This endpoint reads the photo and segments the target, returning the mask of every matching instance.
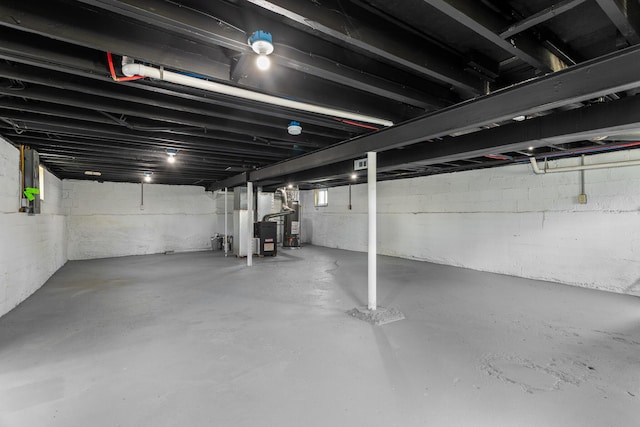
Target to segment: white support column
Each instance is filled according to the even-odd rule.
[[[223,241],[224,248],[224,252],[226,258],[228,254],[228,223],[227,219],[228,209],[227,187],[225,187],[224,192],[224,199],[225,197],[224,204],[224,243]]]
[[[377,239],[377,206],[376,201],[377,193],[376,184],[377,158],[375,152],[367,152],[368,200],[368,309],[375,311],[377,307],[377,297],[376,293],[377,289],[377,247],[376,243]]]
[[[247,182],[247,212],[248,218],[247,222],[248,230],[247,240],[248,238],[247,251],[247,265],[248,267],[252,266],[253,244],[253,182]]]

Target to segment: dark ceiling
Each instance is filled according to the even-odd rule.
[[[14,144],[31,146],[41,153],[41,162],[60,178],[138,182],[148,170],[156,183],[201,185],[213,189],[244,184],[248,179],[268,187],[294,180],[303,187],[349,183],[354,160],[365,156],[367,151],[379,152],[379,179],[391,179],[527,162],[530,156],[552,158],[636,147],[640,136],[640,17],[639,0],[398,0],[193,0],[173,1],[132,0],[32,1],[3,0],[0,6],[0,134]],[[248,39],[256,29],[272,34],[274,48],[269,71],[258,71]],[[122,56],[156,70],[162,78],[123,79]],[[215,86],[242,88],[251,97],[270,94],[269,102],[208,91]],[[185,76],[208,88],[197,88],[165,81],[169,74]],[[301,123],[302,135],[288,135],[287,126],[293,120]],[[178,150],[175,164],[168,164],[166,149]],[[112,57],[115,75],[110,72],[108,54]],[[101,172],[101,177],[86,175],[85,171]],[[271,104],[292,101],[294,106]]]

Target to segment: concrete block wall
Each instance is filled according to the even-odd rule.
[[[19,212],[20,196],[19,150],[0,137],[0,316],[4,315],[42,286],[51,275],[67,262],[67,257],[65,240],[66,232],[66,220],[61,208],[62,182],[46,170],[44,180],[45,186],[44,198],[41,205],[41,214],[31,216]]]
[[[463,172],[378,183],[378,253],[530,278],[546,280],[616,292],[640,295],[640,166],[585,171],[586,205],[577,204],[580,191],[580,172],[534,175],[529,163],[499,168]],[[348,210],[348,187],[329,188],[329,206],[313,208],[313,191],[302,192],[304,210],[303,227],[305,240],[317,245],[360,251],[367,251],[367,186],[363,183],[352,186],[352,210]],[[587,164],[640,159],[640,149],[588,156]],[[580,159],[565,159],[549,162],[549,168],[579,165]]]
[[[171,251],[177,252],[206,250],[211,248],[210,238],[218,231],[217,218],[217,203],[212,193],[199,186],[176,186],[153,184],[143,184],[68,180],[63,180],[63,205],[68,218],[68,255],[71,260],[160,253]]]

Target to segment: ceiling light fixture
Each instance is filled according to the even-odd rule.
[[[176,160],[175,157],[178,151],[177,149],[169,148],[166,149],[166,155],[167,153],[168,157],[167,161],[170,163],[175,163]]]
[[[291,121],[288,126],[287,130],[290,135],[300,135],[302,131],[302,128],[300,123],[296,121]]]
[[[357,174],[353,173],[351,176],[352,181],[353,180],[356,180],[357,178]]]
[[[149,182],[151,181],[151,177],[152,173],[151,171],[145,171],[144,174],[144,180],[145,182]]]
[[[256,61],[256,64],[259,70],[264,71],[268,70],[269,69],[271,64],[270,60],[267,56],[263,55],[259,55]]]
[[[293,184],[288,184],[287,188],[288,187],[290,189],[294,188],[293,187]]]
[[[513,120],[516,121],[524,121],[526,118],[526,116],[522,115],[521,115],[514,117]]]
[[[249,37],[248,42],[252,49],[258,56],[256,63],[257,67],[264,72],[270,68],[270,59],[267,57],[273,52],[274,48],[271,34],[260,30],[256,31]]]
[[[85,175],[92,176],[101,176],[101,172],[97,171],[94,171],[88,170],[84,172]]]

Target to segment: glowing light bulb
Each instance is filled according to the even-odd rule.
[[[147,175],[144,177],[144,181],[146,182],[150,182],[151,180],[151,176]]]
[[[351,177],[353,180],[357,179],[357,173],[356,175],[355,173],[351,175]]]
[[[174,155],[169,155],[168,160],[167,158],[168,163],[172,163],[171,164],[175,163],[176,160]]]
[[[259,55],[256,61],[256,64],[259,70],[265,71],[269,69],[271,64],[270,59],[265,55]]]

